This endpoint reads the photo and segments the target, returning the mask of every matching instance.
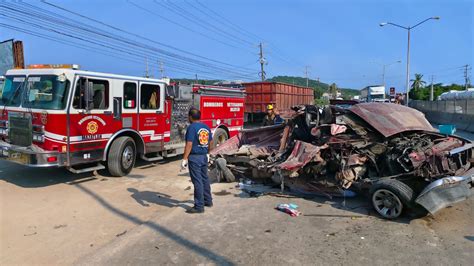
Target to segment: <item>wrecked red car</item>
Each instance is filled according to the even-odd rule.
[[[315,106],[294,106],[291,114],[286,114],[287,124],[281,125],[245,130],[212,151],[211,171],[222,181],[233,181],[239,177],[268,180],[295,191],[316,193],[329,196],[343,195],[348,189],[368,193],[372,205],[379,215],[388,219],[398,218],[406,209],[420,205],[428,211],[433,213],[453,203],[466,199],[472,192],[474,173],[473,143],[460,137],[440,134],[436,132],[421,112],[404,106],[387,103],[364,103],[355,105],[346,110],[335,109],[330,107],[322,108]]]

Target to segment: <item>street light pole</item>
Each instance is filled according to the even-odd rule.
[[[382,27],[386,25],[390,25],[404,29],[408,31],[407,56],[406,77],[406,104],[408,107],[409,98],[409,94],[410,88],[409,88],[410,68],[410,36],[411,30],[420,25],[431,19],[435,20],[439,20],[441,18],[436,16],[437,17],[431,17],[424,20],[418,23],[413,26],[403,26],[390,22],[385,22],[378,24]]]
[[[409,85],[410,75],[410,37],[411,29],[412,28],[408,27],[408,32],[407,51],[407,57],[406,62],[407,60],[406,71],[406,106],[410,105],[409,104],[409,93],[410,89]]]

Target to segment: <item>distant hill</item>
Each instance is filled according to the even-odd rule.
[[[287,76],[276,76],[267,80],[271,81],[280,82],[291,84],[294,84],[300,86],[306,86],[306,78],[301,77]],[[308,85],[315,90],[315,98],[320,98],[324,92],[328,92],[329,84],[322,82],[318,82],[317,80],[309,79],[308,81]],[[355,95],[359,95],[361,91],[347,88],[339,88],[342,94],[345,99],[349,99]]]
[[[286,83],[301,86],[306,86],[306,78],[301,77],[289,76],[276,76],[266,80],[269,81]],[[315,98],[320,98],[324,92],[328,92],[329,84],[322,82],[318,82],[317,80],[309,79],[308,83],[309,87],[314,88],[314,94]],[[339,88],[342,94],[344,99],[349,99],[356,95],[360,94],[359,90],[344,88]],[[190,84],[195,83],[195,79],[172,79],[171,82],[178,82],[186,84]],[[199,79],[198,83],[206,85],[211,85],[221,81],[222,80],[205,80]]]

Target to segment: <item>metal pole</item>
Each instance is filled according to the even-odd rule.
[[[409,26],[408,30],[408,34],[407,53],[407,57],[406,76],[406,106],[410,105],[409,104],[409,94],[410,88],[409,88],[410,70],[410,32],[411,28]]]
[[[306,87],[309,87],[309,83],[308,68],[310,66],[305,66],[305,73],[306,83]]]
[[[259,55],[260,57],[261,73],[260,72],[262,82],[265,81],[265,77],[264,66],[265,60],[263,56],[263,46],[261,42],[259,45],[260,51]]]
[[[430,97],[430,101],[433,101],[434,99],[434,87],[433,83],[434,81],[434,77],[432,74],[431,78],[431,82]]]
[[[160,69],[159,70],[162,80],[164,77],[164,73],[163,62],[161,61],[159,61]]]
[[[145,72],[145,77],[148,78],[149,78],[148,62],[148,61],[147,57],[145,57],[145,63],[146,67]]]
[[[385,89],[385,71],[386,65],[383,65],[383,69],[382,80],[382,84],[384,87]]]

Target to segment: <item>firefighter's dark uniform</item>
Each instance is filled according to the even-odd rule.
[[[205,205],[208,206],[212,205],[212,200],[210,184],[208,176],[208,146],[213,137],[208,126],[200,122],[193,122],[188,127],[186,133],[186,142],[192,142],[192,149],[188,159],[188,165],[189,171],[194,188],[194,207],[199,210],[203,210]]]
[[[269,116],[268,114],[264,117],[263,126],[267,126],[279,124],[281,124],[285,121],[278,115],[274,114],[271,116]]]

